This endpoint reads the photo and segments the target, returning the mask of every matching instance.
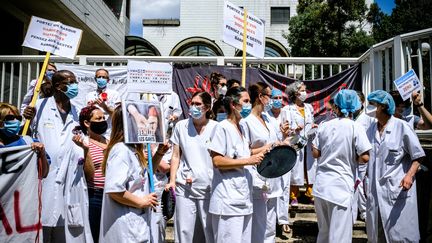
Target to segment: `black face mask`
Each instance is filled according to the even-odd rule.
[[[90,122],[90,130],[95,133],[100,135],[106,132],[106,131],[108,127],[107,121],[101,121],[99,122]]]

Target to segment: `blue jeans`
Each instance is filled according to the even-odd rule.
[[[89,219],[92,236],[95,243],[99,241],[100,219],[101,221],[101,211],[103,195],[103,189],[93,189],[89,188],[88,190],[89,202]]]

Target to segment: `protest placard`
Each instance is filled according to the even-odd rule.
[[[32,16],[31,21],[29,25],[28,30],[23,43],[23,46],[51,53],[60,56],[72,59],[74,59],[77,53],[81,38],[82,34],[82,30],[62,24],[63,23],[48,20],[34,16]]]
[[[122,103],[125,143],[163,143],[165,138],[165,133],[164,124],[162,116],[163,112],[161,103],[155,102],[149,102],[138,100],[124,100]]]
[[[167,63],[153,62],[137,61],[129,60],[127,66],[128,70],[127,81],[127,88],[128,92],[143,93],[160,93],[160,94],[172,92],[172,77],[173,69],[171,64]]]
[[[238,49],[243,50],[244,14],[244,10],[226,0],[224,3],[223,28],[223,41],[228,44]],[[246,49],[247,53],[258,58],[264,58],[265,40],[265,25],[264,21],[257,17],[249,13],[247,15],[247,23],[246,30],[247,28]]]
[[[422,88],[421,87],[420,81],[416,74],[414,70],[411,69],[411,70],[406,73],[394,81],[394,83],[401,96],[404,101],[410,98],[413,92],[418,91]]]

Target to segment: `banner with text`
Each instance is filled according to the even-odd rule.
[[[173,69],[170,63],[135,61],[129,60],[127,67],[127,82],[128,92],[145,93],[172,93],[172,75]]]
[[[395,85],[397,88],[401,96],[404,101],[410,98],[413,92],[421,90],[421,86],[420,81],[416,74],[414,70],[411,69],[411,70],[406,73],[394,81]]]
[[[39,219],[38,179],[37,158],[36,154],[29,145],[0,148],[0,156],[1,160],[0,165],[1,169],[0,174],[0,219],[2,223],[0,233],[0,242],[37,242],[37,236],[42,241],[41,225]]]
[[[244,11],[240,8],[236,6],[228,1],[225,1],[224,4],[223,27],[223,41],[228,44],[236,48],[241,50],[243,49]],[[264,58],[265,42],[265,25],[264,21],[253,15],[247,12],[247,35],[246,52],[249,54],[258,58]]]
[[[32,16],[31,21],[29,25],[27,33],[24,40],[23,45],[24,46],[42,51],[46,51],[56,55],[72,59],[74,59],[77,53],[80,42],[81,41],[82,31],[79,29],[68,26],[61,23],[48,20],[34,16]]]

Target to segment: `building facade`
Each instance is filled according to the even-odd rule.
[[[58,21],[70,26],[83,30],[82,38],[78,52],[79,55],[123,55],[125,47],[125,37],[129,32],[129,16],[130,0],[36,0],[15,0],[11,1],[1,1],[0,8],[0,18],[3,24],[2,32],[3,36],[3,42],[7,44],[0,46],[0,55],[40,54],[35,50],[21,46],[23,42],[31,17],[35,16],[47,19],[53,21]]]
[[[143,38],[155,48],[154,53],[159,53],[163,56],[241,56],[241,51],[222,42],[223,8],[224,0],[181,0],[180,9],[180,19],[143,19]],[[287,39],[282,36],[288,31],[288,22],[290,17],[296,15],[297,0],[271,0],[267,1],[249,0],[231,0],[232,3],[240,7],[245,8],[248,12],[260,18],[265,21],[265,25],[266,47],[265,56],[282,57],[289,56]]]

